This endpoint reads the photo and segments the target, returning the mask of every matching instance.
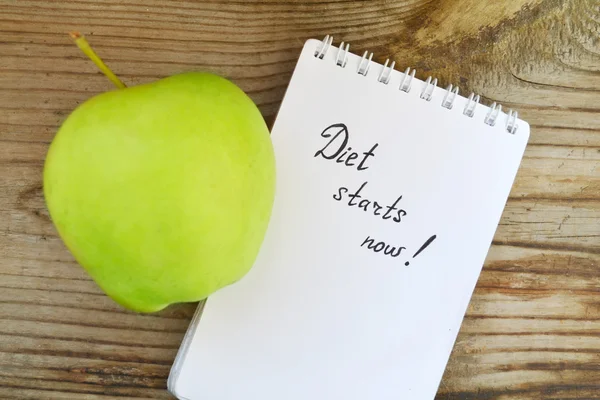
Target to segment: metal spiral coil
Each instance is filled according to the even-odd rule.
[[[366,77],[372,60],[373,54],[368,52],[369,51],[365,51],[360,62],[358,66],[357,73],[362,75]]]
[[[437,86],[437,78],[433,79],[433,82],[431,77],[431,76],[427,78],[426,82],[426,86],[422,92],[420,96],[420,98],[426,100],[426,101],[430,101],[433,93],[434,88]]]
[[[378,81],[387,85],[391,79],[391,75],[395,65],[395,61],[392,61],[391,65],[388,68],[389,59],[387,59],[384,66],[381,71],[378,78]]]
[[[389,84],[396,63],[387,58],[378,76],[377,81],[386,85]],[[459,88],[450,84],[446,89],[441,106],[448,109],[452,109],[459,92]],[[421,92],[420,98],[429,102],[432,100],[433,94],[438,82],[437,78],[428,77],[425,82],[425,86]],[[404,72],[398,90],[408,93],[411,89],[412,83],[416,73],[415,69],[407,68]],[[350,47],[349,43],[342,42],[337,52],[335,60],[336,65],[342,68],[346,67]],[[356,71],[360,75],[367,76],[372,63],[373,53],[365,51],[361,58]],[[495,102],[490,107],[490,109],[484,118],[484,123],[491,126],[495,126],[503,107]],[[463,110],[463,114],[468,117],[473,118],[475,114],[475,110],[480,101],[480,96],[471,93],[467,99],[467,103]],[[333,42],[333,36],[327,35],[315,51],[314,56],[319,59],[324,59]],[[518,115],[517,111],[509,110],[505,124],[505,128],[510,134],[515,134],[518,127],[517,123]]]

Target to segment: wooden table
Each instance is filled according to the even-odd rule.
[[[399,68],[416,67],[418,77],[437,76],[441,85],[458,84],[462,93],[480,92],[486,102],[496,101],[516,109],[532,124],[531,140],[438,394],[438,400],[600,399],[600,5],[597,0],[516,0],[504,1],[448,0],[278,2],[274,1],[94,0],[52,1],[0,0],[0,398],[43,399],[167,398],[166,377],[195,305],[177,305],[155,315],[138,315],[121,309],[106,297],[74,261],[57,236],[43,203],[41,174],[45,154],[58,127],[73,108],[91,96],[113,88],[71,42],[66,32],[80,29],[105,60],[129,86],[190,70],[210,70],[231,78],[250,94],[271,124],[304,40],[331,33],[337,41],[350,41],[352,52],[374,51],[378,62],[393,57]]]

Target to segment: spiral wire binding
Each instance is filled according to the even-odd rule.
[[[476,106],[479,102],[480,100],[480,96],[478,95],[474,95],[474,93],[471,93],[468,98],[468,102],[463,111],[463,114],[467,116],[472,118],[474,114],[474,111]]]
[[[322,42],[320,49],[318,49],[315,53],[315,57],[320,58],[318,59],[323,59],[329,48],[333,42],[333,37],[329,35],[327,35]]]
[[[336,58],[336,65],[337,65],[343,68],[346,66],[348,56],[349,48],[349,43],[346,44],[344,49],[344,42],[342,42],[338,50]]]
[[[368,71],[372,60],[373,54],[368,52],[369,51],[365,51],[359,64],[357,72],[363,76],[367,76]]]
[[[433,82],[431,76],[427,78],[426,82],[426,86],[422,92],[420,96],[420,98],[426,100],[426,101],[430,101],[435,87],[437,86],[437,78],[433,79]]]
[[[450,84],[446,89],[444,97],[442,101],[441,106],[448,109],[452,109],[455,100],[459,92],[459,88]],[[387,58],[377,79],[379,83],[389,84],[395,65],[395,61],[390,62]],[[425,86],[420,94],[420,98],[426,101],[431,101],[434,90],[437,86],[438,79],[430,76],[425,82]],[[411,90],[412,82],[417,70],[407,68],[404,72],[398,89],[407,93]],[[490,107],[490,109],[484,118],[484,123],[494,127],[502,110],[502,106],[494,102]],[[366,77],[372,63],[373,53],[365,51],[362,56],[357,68],[357,73]],[[338,49],[335,62],[338,67],[346,68],[350,44],[342,42]],[[480,96],[472,93],[468,97],[466,106],[463,110],[463,114],[468,117],[474,118],[475,110],[480,101]],[[333,36],[327,35],[322,41],[320,45],[315,52],[314,56],[319,59],[323,59],[327,53],[333,42]],[[505,129],[512,134],[516,133],[518,126],[517,121],[518,117],[518,113],[510,109],[507,115]]]
[[[487,114],[484,120],[485,123],[491,126],[495,126],[496,120],[498,116],[501,111],[502,107],[501,105],[495,102],[490,106],[490,110]]]
[[[451,84],[446,88],[446,93],[443,100],[441,105],[446,108],[448,109],[452,109],[456,96],[458,95],[459,89],[458,87],[454,87],[454,89],[452,84]]]
[[[378,81],[387,85],[389,83],[391,76],[393,69],[394,71],[395,61],[392,61],[391,65],[388,68],[389,59],[387,59],[384,66],[381,71],[378,78]]]
[[[399,90],[403,91],[407,93],[410,91],[413,78],[414,78],[416,72],[413,68],[412,73],[410,68],[407,68],[404,73],[400,86],[399,85]]]

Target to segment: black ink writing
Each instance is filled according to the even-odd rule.
[[[348,196],[350,199],[348,203],[348,206],[353,206],[357,204],[357,203],[353,201],[358,198],[359,200],[361,197],[361,195],[359,194],[365,186],[366,186],[367,182],[365,182],[354,192],[356,193],[351,194]]]
[[[350,145],[350,134],[347,126],[341,122],[329,126],[321,132],[320,136],[328,140],[320,149],[315,152],[313,157],[333,161],[338,164],[355,169],[360,172],[369,169],[368,161],[373,160],[376,156],[375,152],[380,144],[376,143],[368,150],[360,152],[355,150]],[[384,203],[372,199],[368,194],[367,186],[369,181],[364,181],[357,189],[353,190],[348,187],[340,186],[332,198],[337,202],[344,203],[349,207],[356,208],[370,215],[398,223],[402,222],[407,212],[402,206],[403,195],[397,196],[393,202]],[[393,246],[382,240],[377,240],[368,235],[360,246],[377,253],[394,258],[399,257],[407,247]],[[425,250],[438,236],[432,234],[413,255],[412,260]],[[410,262],[404,256],[404,266],[409,266]]]
[[[352,147],[348,146],[349,138],[349,132],[347,126],[341,123],[331,125],[321,132],[321,137],[330,139],[324,146],[314,154],[314,157],[321,157],[328,160],[334,160],[335,158],[336,163],[341,163],[349,167],[354,167],[356,164],[355,160],[359,159],[359,153],[352,151]],[[378,145],[376,142],[368,151],[362,152],[363,156],[357,167],[358,172],[369,168],[366,164],[368,158],[376,156],[374,152]]]
[[[374,209],[375,207],[374,215],[378,216],[380,215],[380,211],[382,208],[375,200],[373,203]]]
[[[347,193],[348,191],[349,190],[345,187],[340,187],[338,191],[338,193],[333,195],[333,198],[338,201],[341,201],[343,197],[342,193]]]
[[[381,252],[383,249],[383,254],[388,255],[392,257],[397,257],[401,254],[402,250],[407,249],[404,247],[399,247],[391,246],[383,241],[379,241],[375,244],[375,239],[368,236],[367,237],[360,246],[364,248],[365,244],[367,248],[377,253]]]
[[[374,153],[374,151],[378,146],[377,142],[369,151],[365,152],[363,152],[364,156],[363,160],[361,162],[357,168],[359,171],[368,169],[368,167],[365,167],[364,164],[366,161],[368,157],[376,155]]]
[[[350,207],[356,207],[381,218],[388,221],[391,218],[395,223],[400,223],[407,214],[405,210],[398,207],[399,203],[403,196],[399,196],[391,205],[383,206],[378,202],[370,199],[361,194],[363,190],[367,186],[368,182],[366,181],[361,184],[362,185],[351,194],[350,191],[347,187],[339,187],[338,192],[333,195],[333,199],[340,202],[344,200],[348,199],[346,204]],[[381,209],[386,209],[385,214],[381,214]]]
[[[415,253],[413,256],[413,259],[428,247],[437,237],[437,235],[432,235]],[[409,261],[405,261],[405,266],[409,266]]]
[[[393,220],[398,223],[401,222],[403,216],[406,216],[406,211],[401,209],[397,209],[396,206],[398,203],[402,198],[402,196],[399,196],[396,200],[391,206],[386,206],[387,210],[383,217],[382,218],[387,220],[387,219],[391,218],[390,214],[393,210],[397,211],[397,216],[393,217]]]

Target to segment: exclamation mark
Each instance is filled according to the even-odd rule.
[[[413,259],[429,246],[436,238],[438,236],[434,235],[433,235],[425,242],[413,256]],[[405,261],[405,266],[407,266],[409,265],[409,261]]]

